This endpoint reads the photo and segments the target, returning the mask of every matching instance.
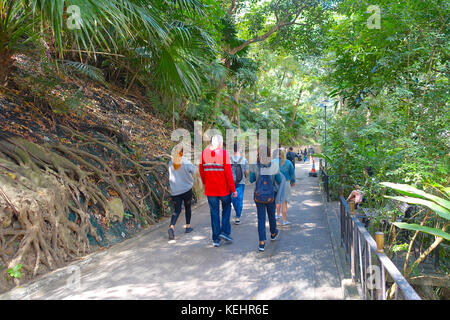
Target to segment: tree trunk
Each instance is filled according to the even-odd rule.
[[[236,122],[238,129],[239,131],[240,129],[240,108],[238,104],[237,106],[237,111]]]
[[[216,90],[215,105],[214,110],[213,119],[216,119],[219,111],[220,109],[220,95],[222,90],[225,86],[225,79],[221,79],[219,83],[218,87]]]
[[[280,94],[282,86],[283,83],[286,75],[286,69],[283,74],[282,78],[279,85],[278,91],[278,95]]]
[[[212,117],[213,122],[217,117],[217,115],[220,109],[220,94],[222,90],[225,86],[225,77],[223,77],[219,82],[218,88],[216,90],[215,104],[214,113]],[[228,70],[231,65],[231,61],[230,59],[226,59],[224,65]]]
[[[241,86],[237,91],[235,91],[234,95],[236,106],[235,105],[236,115],[236,124],[239,130],[240,128],[240,115],[239,100],[242,88]]]
[[[289,128],[291,129],[293,125],[295,118],[296,114],[300,101],[302,94],[302,90],[301,87],[299,93],[298,97],[295,108],[294,107],[293,114]]]
[[[10,74],[12,68],[13,62],[12,57],[9,51],[4,49],[0,51],[0,86],[2,85],[6,86],[9,74]]]

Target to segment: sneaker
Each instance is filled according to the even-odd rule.
[[[241,223],[240,219],[238,218],[237,217],[234,221],[235,226],[236,225],[240,225]]]
[[[281,219],[281,215],[276,215],[276,220],[280,220]]]
[[[279,231],[277,230],[275,234],[276,235],[271,235],[271,239],[272,241],[277,240],[279,235]]]
[[[224,234],[220,234],[219,237],[227,241],[233,241],[233,239],[231,237]]]
[[[262,252],[265,250],[265,244],[260,244],[258,245],[258,249],[261,253]]]
[[[185,233],[189,233],[193,231],[193,228],[191,227],[187,228],[185,228]]]
[[[283,221],[282,224],[284,226],[289,225],[292,223],[290,222],[286,220],[287,221]]]
[[[213,246],[215,247],[219,247],[220,245],[220,241],[216,242],[213,242]]]
[[[169,240],[174,240],[175,236],[174,235],[174,230],[171,228],[169,228],[168,233]]]

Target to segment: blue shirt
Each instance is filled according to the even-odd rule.
[[[290,183],[295,184],[296,180],[295,173],[295,169],[291,161],[287,159],[285,161],[283,165],[281,165],[281,159],[278,159],[281,173],[285,176],[286,180],[292,182]]]

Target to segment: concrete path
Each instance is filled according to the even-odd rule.
[[[58,270],[21,289],[15,289],[0,298],[53,299],[219,299],[344,299],[318,184],[318,178],[307,177],[312,165],[296,163],[297,184],[292,190],[292,200],[289,205],[288,218],[292,225],[280,228],[280,240],[266,242],[266,252],[257,252],[258,243],[256,209],[252,198],[254,186],[246,185],[242,224],[237,226],[232,224],[233,244],[223,244],[218,248],[212,247],[209,208],[207,204],[202,205],[194,210],[191,224],[195,231],[189,234],[183,233],[184,211],[180,217],[175,232],[176,240],[170,243],[167,239],[168,220],[158,228],[89,257],[66,268],[64,272]],[[267,223],[267,234],[270,238]]]

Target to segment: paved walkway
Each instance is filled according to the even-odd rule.
[[[292,199],[287,219],[292,222],[291,226],[281,228],[279,241],[266,241],[266,251],[261,253],[256,250],[258,245],[256,210],[252,199],[253,189],[251,185],[246,185],[242,224],[237,226],[232,224],[233,243],[216,248],[212,247],[209,208],[207,204],[202,205],[194,210],[191,224],[195,231],[189,234],[183,233],[184,211],[180,217],[176,230],[176,241],[169,243],[167,239],[168,221],[158,228],[91,256],[75,265],[77,270],[72,274],[58,270],[49,274],[33,284],[14,290],[1,298],[17,298],[22,291],[22,298],[45,299],[234,299],[343,299],[343,295],[317,179],[308,176],[311,164],[296,164],[297,184],[292,190]]]

